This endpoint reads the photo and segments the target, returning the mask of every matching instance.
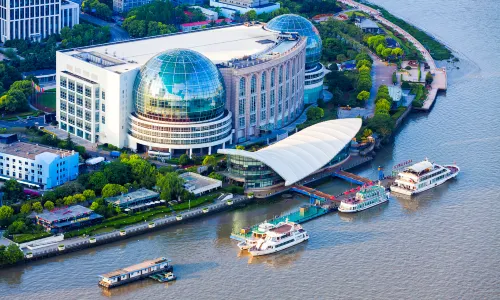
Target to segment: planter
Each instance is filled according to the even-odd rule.
[[[176,217],[177,221],[181,221],[182,219],[182,215],[177,215]]]
[[[94,244],[92,243],[96,243],[96,238],[93,238],[93,237],[89,239],[89,243]]]
[[[65,245],[62,244],[58,246],[58,250],[60,251],[64,251],[65,249]]]
[[[155,227],[155,223],[153,222],[152,222],[148,224],[149,229],[150,228],[154,228]]]
[[[120,236],[125,236],[126,235],[126,231],[124,230],[120,230]]]
[[[228,200],[227,203],[227,205],[232,205],[234,203],[233,200]]]
[[[247,196],[248,199],[250,199],[254,198],[254,193],[248,193]]]
[[[27,258],[29,259],[33,257],[33,253],[32,252],[28,252],[26,255],[26,259]]]
[[[203,208],[202,211],[204,213],[208,213],[209,212],[209,208]]]

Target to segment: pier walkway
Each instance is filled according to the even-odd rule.
[[[333,176],[343,179],[351,183],[362,185],[367,184],[371,184],[372,182],[373,181],[369,179],[343,170],[341,170],[334,173],[333,172]]]
[[[431,55],[423,45],[415,38],[407,32],[397,25],[384,18],[378,10],[363,4],[350,0],[337,0],[340,2],[358,9],[370,15],[380,23],[392,29],[402,35],[415,46],[422,55],[428,65],[429,65],[430,71],[434,78],[426,100],[420,110],[429,110],[434,102],[438,91],[447,89],[447,73],[445,68],[438,68],[434,60]]]

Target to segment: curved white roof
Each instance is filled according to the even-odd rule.
[[[313,125],[295,134],[272,145],[255,152],[249,152],[244,150],[228,149],[219,149],[217,153],[232,155],[238,155],[254,159],[262,162],[273,169],[276,172],[285,180],[285,185],[290,185],[306,177],[324,166],[338,154],[345,146],[358,132],[362,124],[362,120],[357,118],[326,121]]]

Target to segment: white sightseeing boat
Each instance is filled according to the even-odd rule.
[[[455,165],[440,165],[430,162],[427,159],[415,164],[405,169],[397,175],[395,182],[390,186],[390,191],[410,196],[427,190],[437,186],[452,178],[456,177],[460,171],[459,167]]]
[[[260,224],[257,229],[253,230],[252,233],[251,237],[237,244],[241,251],[242,250],[247,250],[252,247],[256,245],[258,240],[259,241],[261,238],[265,238],[267,231],[275,227],[275,225],[270,223],[265,222],[265,223]]]
[[[347,199],[342,201],[338,209],[341,212],[348,213],[352,213],[361,211],[386,202],[389,200],[389,194],[391,193],[386,192],[385,188],[379,185],[374,185],[363,189],[356,193],[354,198]]]
[[[273,228],[267,231],[264,238],[259,239],[256,244],[249,249],[249,253],[253,256],[258,256],[270,254],[275,253],[293,246],[305,241],[309,239],[309,236],[305,230],[298,224],[289,221],[280,223]]]

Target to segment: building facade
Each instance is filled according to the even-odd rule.
[[[239,14],[244,14],[253,9],[257,14],[270,13],[280,8],[280,3],[274,3],[267,0],[210,0],[210,7],[218,7],[222,9],[222,14],[226,17],[232,18],[235,12],[239,12]]]
[[[126,12],[136,7],[151,3],[154,0],[113,0],[113,11],[120,13]]]
[[[4,143],[0,143],[0,177],[4,179],[15,179],[24,184],[30,186],[37,186],[42,188],[49,189],[63,184],[68,181],[76,179],[79,173],[78,167],[79,159],[79,154],[75,152],[22,142],[17,141],[17,136],[15,141],[7,139]]]
[[[233,143],[247,141],[266,132],[285,127],[297,118],[303,111],[305,103],[309,38],[296,33],[284,33],[266,29],[260,24],[224,26],[182,34],[173,34],[68,50],[57,51],[57,117],[60,128],[94,143],[107,143],[120,147],[128,147],[135,151],[173,154],[212,153]]]
[[[72,27],[79,23],[79,5],[70,1],[62,0],[0,0],[0,38],[1,42],[13,39],[28,39],[38,41],[51,35],[60,33],[62,27]]]
[[[230,180],[241,183],[248,190],[268,190],[278,186],[290,186],[325,168],[337,165],[349,157],[351,141],[360,129],[362,124],[361,119],[354,118],[325,121],[311,126],[269,146],[254,152],[232,149],[220,149],[218,153],[227,155],[227,168],[222,174]]]
[[[54,210],[49,212],[46,211],[35,215],[36,224],[41,225],[47,231],[53,233],[59,233],[87,226],[101,222],[104,217],[87,208],[79,205],[72,206]]]

